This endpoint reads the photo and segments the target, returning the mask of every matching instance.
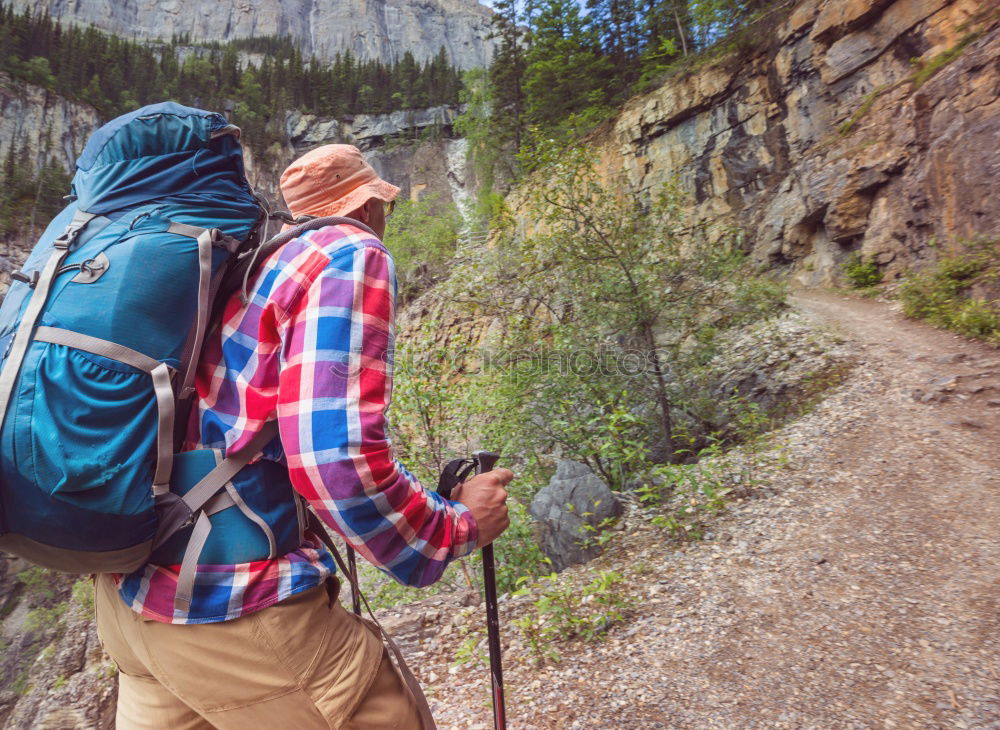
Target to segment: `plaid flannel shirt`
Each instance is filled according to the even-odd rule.
[[[306,499],[320,517],[371,562],[408,585],[425,586],[437,580],[449,562],[474,550],[478,529],[467,508],[427,490],[394,459],[386,431],[386,413],[391,391],[396,276],[390,255],[376,238],[350,225],[338,225],[310,231],[286,244],[265,262],[255,280],[248,306],[235,296],[227,303],[221,329],[205,346],[196,381],[198,405],[185,447],[237,450],[249,442],[265,423],[277,417],[280,436],[265,449],[262,457],[287,463],[294,488]],[[149,565],[119,580],[119,592],[125,603],[147,618],[168,623],[209,623],[237,618],[319,585],[336,570],[331,555],[317,537],[307,532],[304,545],[283,557],[237,565],[199,565],[191,604],[187,612],[173,609],[179,565]]]

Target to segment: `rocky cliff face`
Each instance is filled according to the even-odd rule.
[[[454,137],[452,126],[459,109],[441,106],[427,109],[409,110],[380,115],[359,115],[340,120],[303,114],[297,111],[287,112],[285,123],[285,143],[280,150],[273,150],[266,161],[257,161],[252,154],[248,155],[248,175],[252,184],[272,201],[280,201],[277,185],[281,172],[292,160],[309,150],[324,144],[345,143],[357,145],[381,177],[402,188],[401,195],[408,200],[432,195],[443,202],[461,204],[469,195],[469,191],[474,185],[473,175],[466,162],[463,141]]]
[[[318,145],[341,142],[358,145],[381,176],[399,186],[406,200],[432,196],[445,203],[461,203],[469,198],[475,182],[465,158],[463,141],[453,137],[452,126],[459,110],[451,107],[437,107],[378,115],[359,115],[341,120],[305,115],[293,110],[286,114],[284,143],[259,156],[245,147],[248,177],[253,185],[277,206],[283,206],[277,187],[280,174],[293,159]],[[92,107],[71,102],[43,89],[0,75],[0,161],[4,160],[10,148],[37,168],[47,159],[57,159],[70,173],[90,134],[103,122]],[[25,240],[0,241],[0,294],[6,288],[7,274],[20,266],[35,242],[29,235]]]
[[[0,728],[50,730],[113,728],[117,693],[115,668],[102,650],[94,621],[92,584],[89,578],[44,572],[23,560],[0,554],[0,647]]]
[[[979,236],[1000,236],[1000,177],[1000,32],[996,4],[968,0],[805,0],[781,17],[774,15],[759,27],[756,53],[724,56],[667,80],[661,87],[630,102],[608,131],[596,139],[609,175],[624,168],[624,184],[643,195],[675,176],[693,197],[700,218],[722,235],[728,226],[741,229],[761,262],[790,268],[801,284],[829,283],[837,277],[841,260],[854,249],[875,259],[890,277],[931,256],[935,246]]]
[[[100,123],[96,110],[86,105],[72,102],[42,88],[15,80],[5,74],[0,74],[0,159],[5,159],[12,146],[16,155],[24,153],[29,161],[39,166],[48,158],[55,158],[69,170],[73,168],[77,156],[91,133]]]
[[[337,53],[349,51],[360,59],[393,62],[409,49],[419,62],[431,58],[443,47],[453,63],[462,69],[487,66],[494,46],[489,37],[491,10],[474,0],[276,0],[40,0],[13,0],[12,5],[19,10],[48,11],[55,19],[94,26],[122,37],[166,41],[174,35],[187,35],[193,40],[221,41],[258,36],[291,36],[306,54],[329,60]]]
[[[49,161],[57,161],[68,171],[72,169],[90,134],[101,124],[96,110],[86,105],[74,103],[44,89],[15,80],[4,74],[0,74],[0,161],[5,161],[10,152],[36,170]],[[0,292],[6,290],[9,272],[18,269],[33,244],[33,240],[0,240]],[[47,220],[38,222],[37,233],[47,224]],[[27,238],[32,239],[30,232],[25,232]]]

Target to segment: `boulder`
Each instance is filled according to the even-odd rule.
[[[538,522],[543,552],[551,559],[555,570],[560,571],[571,565],[583,563],[597,556],[602,549],[592,540],[597,534],[596,529],[605,519],[620,517],[624,509],[613,493],[585,464],[564,460],[559,463],[555,474],[548,485],[537,493],[529,508],[529,512]]]

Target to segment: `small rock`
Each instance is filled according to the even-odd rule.
[[[952,364],[960,362],[968,357],[965,353],[951,353],[933,358],[933,362],[939,364]]]
[[[823,554],[817,551],[813,551],[808,554],[809,560],[814,563],[818,565],[824,564],[828,561]]]
[[[955,427],[966,427],[978,429],[984,428],[983,424],[968,418],[963,418],[956,420],[946,420],[944,424]]]

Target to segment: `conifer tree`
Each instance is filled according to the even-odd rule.
[[[609,83],[613,75],[611,63],[607,56],[602,55],[596,34],[580,15],[579,7],[575,0],[545,0],[540,6],[533,33],[533,43],[527,54],[524,85],[528,122],[552,130],[575,112],[591,106],[599,106],[606,102]]]
[[[510,143],[516,149],[520,149],[525,127],[525,104],[524,77],[526,65],[523,43],[524,32],[520,23],[517,0],[496,0],[494,11],[492,37],[498,40],[489,72],[492,95],[494,128],[499,145]]]

